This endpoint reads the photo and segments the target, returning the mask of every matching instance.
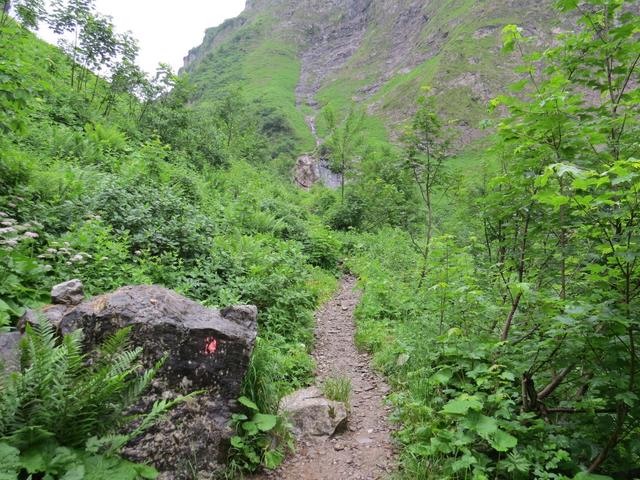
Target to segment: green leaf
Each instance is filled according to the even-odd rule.
[[[246,397],[242,395],[238,400],[241,404],[252,410],[257,411],[259,410],[258,406],[252,401]]]
[[[469,410],[480,411],[484,405],[482,403],[477,397],[466,394],[462,394],[461,396],[456,399],[449,401],[444,407],[442,411],[443,413],[457,415],[466,415]]]
[[[260,431],[266,432],[272,430],[276,426],[277,420],[277,416],[268,414],[263,414],[259,413],[254,416],[252,420]]]
[[[554,207],[558,207],[569,203],[569,198],[565,196],[559,195],[552,192],[541,192],[533,197],[540,202],[540,203]]]
[[[48,463],[43,454],[43,452],[46,450],[35,447],[29,449],[22,453],[20,458],[22,467],[27,470],[27,472],[31,474],[40,473],[46,470],[47,464]]]
[[[498,424],[496,419],[474,412],[470,412],[467,417],[465,423],[466,427],[476,432],[480,436],[488,440],[490,435],[495,434],[498,430]]]
[[[283,453],[277,450],[270,450],[265,453],[264,458],[264,466],[268,469],[274,469],[281,465],[285,457]]]
[[[244,443],[241,437],[237,436],[233,436],[230,442],[233,447],[239,449],[243,448],[245,444]]]
[[[85,476],[85,467],[82,465],[76,465],[67,471],[59,480],[84,480]]]
[[[247,421],[242,424],[242,428],[246,431],[248,435],[252,436],[257,434],[259,430],[256,424],[252,421]]]
[[[159,472],[153,467],[149,465],[139,464],[135,466],[139,476],[146,480],[155,480],[159,476]]]
[[[0,443],[0,480],[14,480],[17,478],[20,467],[19,450],[4,443]]]
[[[516,446],[518,442],[516,437],[513,436],[508,433],[501,430],[497,430],[497,431],[489,436],[489,442],[494,449],[500,452],[504,452]]]
[[[466,470],[470,468],[470,467],[478,462],[476,458],[472,455],[467,453],[457,460],[451,465],[453,472],[458,472],[462,470]]]

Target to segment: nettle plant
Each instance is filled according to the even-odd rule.
[[[640,18],[631,7],[631,2],[600,0],[584,2],[569,0],[557,2],[562,11],[576,11],[580,16],[579,31],[560,35],[558,46],[543,53],[526,54],[521,30],[514,26],[504,28],[505,50],[520,52],[525,65],[518,70],[524,78],[511,88],[517,95],[498,97],[491,105],[505,107],[510,114],[498,124],[500,147],[504,153],[500,173],[490,181],[487,195],[480,200],[485,222],[488,259],[492,262],[496,286],[504,300],[503,317],[492,326],[500,342],[492,359],[496,366],[507,365],[516,378],[505,405],[517,422],[511,426],[521,441],[510,453],[513,465],[523,477],[558,478],[631,470],[640,458],[638,420],[640,416],[637,339],[640,287],[639,177],[638,146],[640,91],[637,82],[640,65]]]

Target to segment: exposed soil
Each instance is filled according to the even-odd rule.
[[[394,447],[391,437],[391,428],[387,419],[390,408],[383,403],[389,388],[378,374],[371,369],[368,356],[357,351],[354,341],[355,328],[354,310],[359,301],[361,293],[355,289],[356,279],[348,275],[342,281],[340,291],[322,308],[317,312],[316,349],[313,355],[317,362],[317,384],[321,385],[324,378],[334,375],[348,376],[352,383],[351,410],[347,429],[327,439],[298,445],[297,452],[278,471],[265,473],[261,478],[266,479],[291,480],[366,480],[383,479],[394,470]]]

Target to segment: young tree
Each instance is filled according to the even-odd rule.
[[[435,224],[433,207],[435,190],[444,184],[445,174],[445,163],[448,157],[448,141],[445,137],[440,119],[435,111],[435,107],[431,99],[423,96],[418,101],[419,108],[415,115],[411,124],[407,129],[403,137],[403,141],[405,145],[405,157],[404,168],[410,172],[419,191],[424,211],[424,245],[420,246],[415,240],[414,245],[419,251],[423,262],[418,285],[420,289],[425,281]]]
[[[111,18],[96,14],[90,14],[87,18],[84,26],[80,32],[79,39],[78,60],[82,68],[80,74],[77,84],[79,90],[84,87],[85,91],[88,80],[92,71],[95,76],[93,90],[91,101],[95,98],[100,73],[110,71],[113,66],[113,62],[118,52],[118,39],[114,32],[114,27]]]
[[[136,99],[141,100],[143,97],[143,92],[144,86],[148,81],[145,74],[136,63],[139,50],[138,42],[129,31],[116,37],[116,58],[111,73],[109,87],[101,103],[100,108],[104,108],[104,115],[109,116],[116,102],[119,95],[128,95],[128,107],[129,115],[133,115],[134,107],[137,104]]]
[[[359,150],[363,143],[364,139],[362,133],[365,117],[364,112],[360,112],[355,110],[351,110],[342,123],[338,124],[335,117],[335,113],[330,109],[323,110],[323,116],[329,131],[329,136],[326,143],[331,153],[332,163],[334,167],[341,175],[341,200],[343,205],[345,201],[345,187],[346,179],[352,169]]]
[[[45,9],[43,0],[15,0],[13,6],[17,18],[23,27],[32,30],[37,29],[39,22],[45,14]],[[11,2],[7,2],[4,8],[10,8]]]
[[[88,20],[91,14],[95,9],[95,0],[53,0],[52,5],[52,12],[49,18],[49,26],[56,34],[61,35],[68,33],[73,34],[73,40],[69,42],[65,40],[61,41],[62,47],[72,59],[71,82],[72,88],[75,83],[75,75],[77,67],[79,54],[79,45],[80,35]]]
[[[636,158],[640,152],[637,137],[640,130],[640,92],[637,81],[640,64],[640,19],[628,2],[615,0],[559,1],[560,8],[578,12],[582,29],[562,36],[558,46],[540,54],[524,55],[522,32],[515,26],[505,27],[505,47],[520,51],[526,63],[519,71],[525,77],[513,87],[519,96],[501,97],[493,103],[507,108],[510,114],[500,121],[498,132],[505,155],[501,174],[494,177],[484,203],[488,237],[500,253],[494,268],[503,287],[506,312],[496,335],[505,344],[503,356],[521,355],[522,369],[521,410],[534,413],[549,424],[554,422],[553,414],[573,416],[572,427],[582,426],[593,442],[589,450],[597,452],[584,462],[587,472],[599,472],[623,443],[614,463],[619,463],[631,444],[640,411],[639,397],[637,336],[640,307],[640,164]]]

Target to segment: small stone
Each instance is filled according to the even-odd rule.
[[[373,441],[371,438],[367,437],[360,437],[356,438],[356,440],[359,444],[364,445],[366,445],[372,443]]]
[[[78,279],[75,279],[56,285],[52,288],[51,293],[52,303],[60,305],[79,305],[84,299],[84,291],[82,282]]]
[[[294,426],[294,433],[301,438],[326,437],[333,435],[338,428],[346,422],[347,416],[346,406],[341,402],[330,401],[325,398],[317,387],[310,387],[296,392],[282,399],[279,411],[288,413],[290,420]]]

